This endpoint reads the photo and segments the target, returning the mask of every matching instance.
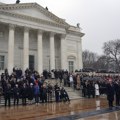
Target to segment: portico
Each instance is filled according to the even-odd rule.
[[[73,60],[74,64],[73,69],[70,70],[81,69],[82,67],[82,55],[81,38],[84,34],[79,31],[81,30],[77,27],[71,26],[68,24],[62,19],[47,11],[36,3],[24,3],[18,5],[14,4],[10,4],[8,5],[4,4],[0,6],[1,10],[0,11],[0,35],[1,33],[0,40],[0,56],[4,57],[3,69],[8,68],[9,73],[11,73],[13,68],[14,67],[21,68],[24,70],[27,68],[35,69],[36,70],[41,74],[44,69],[50,70],[55,69],[65,69],[63,70],[69,69],[69,61]],[[72,60],[68,60],[68,56],[72,55],[71,54],[77,59]]]
[[[15,31],[15,27],[18,27],[12,24],[11,24],[7,26],[9,26],[9,30],[8,47],[8,71],[11,73],[12,72],[12,68],[15,67],[14,58],[15,60],[14,56],[15,48],[14,49],[15,41],[15,33],[14,35]],[[43,33],[45,33],[45,31],[39,30],[35,30],[37,34],[37,46],[36,50],[37,54],[37,71],[39,71],[39,73],[42,73],[43,69]],[[21,69],[26,70],[26,68],[29,68],[29,54],[30,56],[29,49],[29,43],[30,39],[29,38],[29,34],[30,28],[26,27],[23,27],[24,31],[23,36],[23,50],[22,48],[23,54],[22,59],[23,64],[23,68]],[[49,35],[49,42],[50,50],[49,48],[50,53],[49,57],[50,59],[50,70],[55,69],[56,69],[55,66],[55,35],[58,33],[48,32],[47,30],[47,32]],[[61,49],[61,53],[65,52],[63,50],[65,43],[64,44],[65,38],[61,37],[66,35],[59,35],[60,39],[61,47],[62,45]],[[61,54],[61,58],[59,58],[63,61],[63,65],[61,61],[61,67],[58,69],[64,69],[64,54]]]

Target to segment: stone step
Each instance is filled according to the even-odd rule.
[[[68,87],[64,87],[63,82],[60,84],[60,80],[51,79],[49,79],[45,81],[48,82],[48,81],[53,85],[55,85],[57,82],[59,86],[63,86],[67,92],[69,96],[69,97],[71,100],[74,99],[78,99],[83,98],[82,95],[81,90],[78,91],[73,89],[74,88]]]
[[[81,90],[74,90],[73,88],[69,87],[64,87],[68,94],[70,99],[78,99],[82,98],[82,95]]]
[[[81,95],[80,91],[76,91],[75,89],[75,92],[72,88],[66,87],[65,88],[69,96],[70,100],[76,99],[80,99],[84,97],[81,97]],[[0,104],[1,106],[4,105],[4,101],[5,103],[4,98],[2,95],[0,99]],[[15,104],[14,103],[14,100],[12,98],[11,100],[11,105]],[[53,95],[52,101],[55,101],[55,96]],[[22,104],[22,99],[20,99],[19,102],[19,104]],[[35,99],[33,99],[33,103],[35,103]],[[28,98],[27,100],[27,105],[28,103]]]

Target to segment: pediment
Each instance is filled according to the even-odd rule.
[[[13,10],[10,11],[10,12],[19,14],[28,16],[33,17],[39,19],[46,20],[51,22],[55,22],[55,21],[45,15],[35,8],[27,8],[27,9]]]
[[[38,19],[44,20],[50,22],[60,24],[66,26],[68,26],[68,24],[62,19],[58,17],[52,13],[36,3],[24,3],[20,4],[8,4],[0,5],[0,9],[1,9],[8,12],[15,14],[27,16],[32,17]]]

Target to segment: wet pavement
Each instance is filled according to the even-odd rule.
[[[63,103],[65,102],[54,103],[56,102],[50,103],[40,103],[39,105],[35,105],[19,106],[17,108],[17,106],[5,107],[1,107],[0,110],[0,120],[41,120],[61,117],[75,115],[79,115],[80,113],[89,112],[93,112],[97,110],[100,110],[104,108],[107,108],[107,102],[106,98],[95,99],[91,98],[90,99],[86,98],[80,98],[82,99],[72,100],[71,100],[69,104],[69,102]],[[79,119],[78,117],[77,119]],[[85,118],[84,120],[86,120]]]

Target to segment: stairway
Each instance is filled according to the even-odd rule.
[[[78,99],[82,98],[82,95],[81,90],[74,90],[73,88],[69,87],[64,87],[68,94],[70,99],[72,100],[73,99]],[[60,85],[60,81],[58,80],[52,79],[50,79],[45,81],[48,82],[48,81],[54,86],[57,82],[59,86],[64,86],[63,83]]]
[[[73,100],[74,99],[78,99],[82,98],[81,91],[82,90],[73,90],[73,88],[68,87],[64,87],[68,94],[70,99]]]

